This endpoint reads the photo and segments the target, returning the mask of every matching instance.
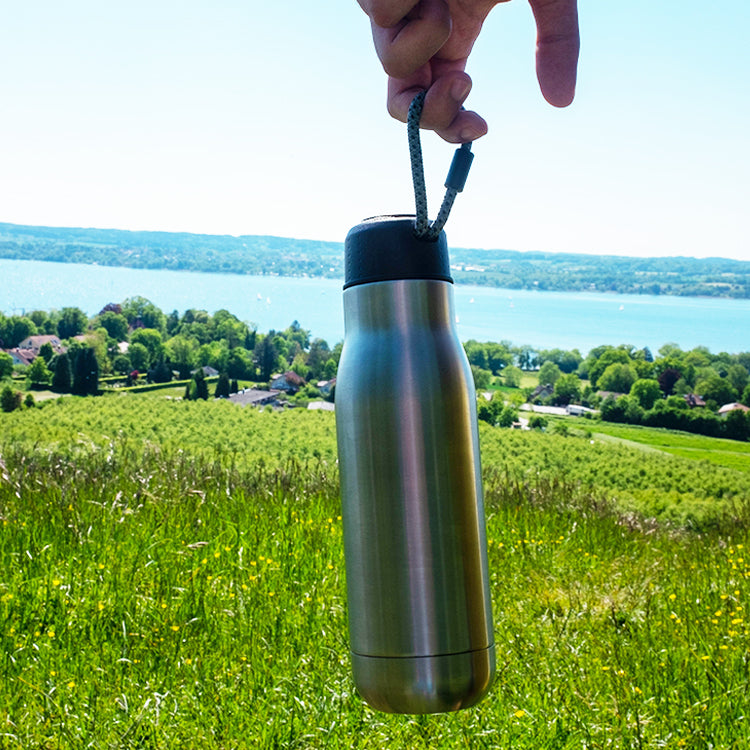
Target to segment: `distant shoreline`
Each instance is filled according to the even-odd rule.
[[[77,263],[115,268],[180,271],[294,278],[343,279],[343,243],[252,235],[241,237],[162,232],[137,232],[122,230],[37,227],[0,223],[0,258],[8,260]],[[501,289],[739,299],[750,299],[750,262],[719,258],[700,259],[681,257],[632,258],[625,256],[601,256],[577,254],[453,248],[450,253],[454,283]]]

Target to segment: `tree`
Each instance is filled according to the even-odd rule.
[[[43,358],[44,362],[48,365],[54,356],[55,353],[50,343],[46,341],[40,348],[39,352],[39,356]]]
[[[181,379],[187,379],[197,364],[198,343],[193,339],[182,335],[175,335],[166,342],[165,347],[168,359],[173,368],[177,370]]]
[[[8,353],[0,351],[0,379],[6,378],[11,376],[13,371],[13,361],[12,357]]]
[[[638,379],[633,384],[630,390],[630,396],[634,398],[645,411],[651,409],[656,401],[661,398],[662,394],[658,381],[651,379]]]
[[[202,399],[207,400],[209,395],[208,392],[208,388],[202,368],[200,368],[195,372],[189,387],[189,398],[192,400]]]
[[[711,400],[721,405],[735,401],[738,395],[731,383],[727,378],[723,378],[716,375],[712,375],[705,379],[699,381],[696,385],[696,392],[702,396],[705,400]]]
[[[325,370],[326,364],[332,355],[326,341],[316,337],[312,342],[308,351],[306,364],[315,379],[325,379]]]
[[[581,382],[577,375],[571,372],[571,373],[562,374],[558,379],[554,386],[554,396],[557,403],[566,405],[572,402],[579,401],[581,396],[581,389],[580,391]]]
[[[538,414],[532,414],[529,419],[528,424],[529,428],[533,430],[538,430],[542,431],[546,428],[548,424],[548,420],[545,416]]]
[[[515,388],[519,388],[521,384],[523,374],[519,367],[511,365],[504,368],[502,372],[503,383],[508,387]]]
[[[52,374],[48,368],[43,356],[37,356],[30,365],[27,371],[27,379],[31,388],[39,389],[49,387],[52,378]]]
[[[538,381],[540,385],[554,385],[562,373],[558,365],[551,361],[546,361],[541,366],[538,373]]]
[[[728,413],[724,421],[724,432],[725,436],[731,439],[738,440],[747,441],[750,436],[750,412],[746,413],[739,409],[735,409]]]
[[[11,412],[22,407],[22,401],[21,393],[16,391],[7,383],[0,392],[0,408],[4,412]]]
[[[133,370],[132,362],[129,356],[125,354],[120,354],[115,356],[112,362],[112,368],[115,373],[124,375]]]
[[[173,376],[171,369],[162,356],[155,367],[148,371],[148,379],[155,383],[166,383],[171,381]]]
[[[228,377],[235,379],[253,379],[255,375],[255,367],[250,353],[242,347],[237,347],[229,351],[226,364],[226,370]]]
[[[503,393],[497,390],[489,400],[483,396],[479,396],[478,401],[478,418],[492,425],[497,424],[498,420],[504,409]]]
[[[648,363],[653,363],[654,359],[653,355],[649,347],[645,347],[632,354],[636,359],[641,360]]]
[[[161,334],[158,330],[150,328],[141,328],[134,330],[130,337],[130,341],[131,347],[136,344],[141,344],[146,347],[148,354],[148,365],[151,366],[156,364],[164,354],[164,347]]]
[[[0,345],[4,348],[12,348],[18,346],[19,343],[29,336],[37,334],[37,330],[36,326],[31,319],[24,316],[11,316],[7,318],[0,318]]]
[[[81,334],[85,331],[88,324],[88,319],[84,312],[76,307],[64,307],[61,312],[60,318],[57,323],[57,330],[58,336],[62,339],[67,339]]]
[[[577,349],[567,351],[556,348],[551,350],[545,350],[540,353],[540,358],[544,361],[550,361],[558,365],[558,366],[563,373],[571,373],[577,370],[583,359],[580,353]]]
[[[243,345],[248,333],[248,329],[247,325],[241,322],[237,317],[225,310],[219,310],[214,315],[214,323],[216,327],[216,336],[226,341],[227,345],[230,350],[236,347]]]
[[[231,391],[230,379],[226,373],[220,373],[214,395],[215,398],[229,398]]]
[[[180,324],[180,319],[178,311],[175,309],[167,316],[166,323],[166,331],[169,336],[173,336],[176,334]]]
[[[509,428],[518,420],[518,411],[511,405],[505,405],[499,414],[498,414],[496,423],[498,427]]]
[[[102,313],[98,316],[98,326],[104,328],[109,336],[119,342],[126,340],[128,335],[128,323],[127,318],[123,315],[109,310]]]
[[[87,347],[83,347],[78,352],[76,356],[73,368],[73,379],[71,391],[77,395],[96,395],[98,392],[98,386],[99,366],[93,348]]]
[[[485,345],[485,349],[487,358],[487,366],[493,374],[498,374],[506,369],[513,364],[514,358],[513,354],[505,343],[496,343],[490,342]]]
[[[644,411],[635,399],[629,396],[623,395],[616,399],[609,397],[603,401],[600,407],[600,413],[602,420],[621,423],[639,424],[642,420],[644,415]]]
[[[220,372],[227,371],[228,362],[230,351],[227,346],[225,341],[213,341],[209,343],[202,345],[199,349],[197,354],[198,366],[209,366]]]
[[[601,375],[598,380],[597,387],[601,390],[628,394],[637,377],[635,370],[630,364],[616,362],[607,366]]]
[[[254,360],[259,372],[260,381],[268,381],[275,370],[278,357],[277,351],[272,339],[271,331],[269,334],[259,339],[255,346],[254,355]]]
[[[653,363],[643,359],[634,359],[631,364],[637,374],[638,379],[655,379],[654,367]]]
[[[290,365],[289,369],[299,375],[303,378],[308,379],[309,369],[306,363],[306,358],[303,352],[300,351],[294,358]]]
[[[72,383],[72,376],[71,372],[70,359],[68,353],[62,353],[56,358],[54,371],[51,385],[51,389],[58,393],[66,393],[70,392]]]
[[[331,380],[336,377],[337,371],[337,362],[333,358],[329,358],[326,362],[322,375],[324,380]]]
[[[674,389],[674,387],[681,377],[680,371],[675,368],[668,367],[659,374],[658,379],[659,386],[665,397],[671,395]]]
[[[674,357],[679,359],[683,353],[679,345],[673,342],[667,342],[660,347],[658,351],[660,357],[665,358]]]
[[[474,366],[481,369],[488,369],[487,354],[484,345],[474,340],[469,340],[464,343],[464,348],[470,365]]]
[[[298,343],[301,350],[306,350],[310,345],[310,332],[307,330],[302,328],[297,320],[294,320],[290,326],[282,333],[283,337],[288,341]]]
[[[166,317],[162,311],[155,305],[147,299],[141,296],[136,296],[125,300],[122,304],[121,311],[128,321],[129,325],[135,327],[142,327],[154,329],[162,333],[166,332]]]
[[[589,366],[588,374],[592,387],[602,390],[614,390],[609,388],[604,388],[599,382],[600,377],[611,364],[624,364],[629,365],[632,361],[627,351],[619,348],[609,348],[604,351],[598,357],[594,363]],[[591,358],[592,353],[588,354]],[[625,392],[629,391],[629,388]]]
[[[478,391],[485,390],[490,386],[492,379],[492,373],[488,370],[480,368],[475,365],[471,365],[471,370],[476,390]]]
[[[727,378],[737,393],[742,393],[748,384],[749,380],[748,370],[742,364],[731,364],[727,371]]]
[[[148,350],[142,343],[136,343],[129,346],[128,353],[132,366],[136,370],[140,372],[144,372],[148,370],[149,362],[149,355]]]
[[[534,350],[529,345],[524,345],[519,347],[515,350],[517,359],[518,366],[523,370],[526,371],[533,369],[536,359]]]

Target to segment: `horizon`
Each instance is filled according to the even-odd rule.
[[[466,251],[515,253],[521,255],[554,255],[575,257],[580,256],[588,257],[642,260],[669,260],[730,261],[750,265],[750,259],[736,258],[725,256],[655,255],[642,256],[622,254],[575,251],[533,250],[520,250],[512,248],[490,247],[475,247],[453,246],[450,251]],[[153,234],[183,234],[207,237],[229,237],[236,239],[255,237],[271,237],[276,239],[318,243],[337,244],[343,247],[344,241],[270,234],[249,234],[214,233],[152,229],[123,229],[118,227],[41,225],[18,224],[14,222],[0,221],[0,226],[4,225],[52,230],[110,231],[117,232]],[[115,268],[122,266],[108,266]]]

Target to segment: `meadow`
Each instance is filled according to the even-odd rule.
[[[344,571],[333,414],[300,410],[256,411],[221,402],[183,402],[122,396],[96,399],[66,398],[42,407],[0,416],[0,748],[748,748],[748,709],[750,557],[749,473],[705,461],[572,435],[548,435],[481,427],[498,673],[491,695],[477,707],[451,715],[403,716],[374,713],[355,694],[349,672]]]

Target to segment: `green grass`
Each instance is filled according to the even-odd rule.
[[[707,461],[713,464],[750,473],[750,443],[698,435],[673,430],[600,422],[594,422],[590,427],[595,436],[606,435],[618,439],[651,447],[673,455],[700,461]]]
[[[677,483],[695,462],[577,438],[482,429],[490,564],[499,674],[490,696],[473,710],[422,718],[372,712],[355,694],[349,671],[341,523],[331,415],[294,412],[269,415],[223,404],[177,404],[126,396],[120,399],[76,399],[2,417],[0,489],[0,748],[529,748],[743,748],[749,746],[748,698],[750,543],[745,515],[697,534],[621,512],[615,501],[640,488],[667,486],[666,469]],[[745,474],[712,466],[713,485],[731,487]],[[722,500],[695,482],[693,497],[715,505]],[[119,436],[111,426],[128,422]]]

